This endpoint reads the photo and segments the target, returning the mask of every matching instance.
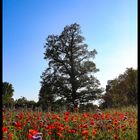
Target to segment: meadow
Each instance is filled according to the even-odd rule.
[[[1,140],[136,140],[138,139],[137,128],[137,109],[138,108],[130,106],[132,107],[128,107],[117,109],[108,109],[100,111],[97,110],[92,112],[85,112],[81,113],[75,112],[76,113],[68,112],[63,112],[59,113],[51,112],[47,112],[27,110],[3,110],[3,125],[2,129],[3,135],[3,139]]]

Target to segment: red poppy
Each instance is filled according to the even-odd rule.
[[[14,123],[17,128],[17,129],[21,130],[22,128],[22,127],[21,123],[17,121],[17,122]]]
[[[8,136],[11,137],[14,135],[11,133],[9,133]]]
[[[69,118],[67,115],[66,117],[64,117],[65,122],[68,122]]]
[[[94,121],[92,119],[90,122],[90,125],[94,125]]]
[[[50,135],[52,135],[52,132],[50,131],[47,133]]]
[[[32,135],[30,133],[26,136],[30,139],[32,139]]]
[[[32,135],[34,135],[38,133],[38,131],[31,129],[29,129],[29,133]]]
[[[69,115],[71,113],[67,111],[68,112],[64,112],[64,115]]]
[[[94,128],[93,133],[94,137],[97,133],[97,132]]]
[[[114,139],[117,140],[118,138],[117,134],[114,134]]]
[[[64,127],[60,126],[59,126],[56,128],[60,131],[63,131],[64,129]]]
[[[2,128],[2,132],[7,133],[8,132],[8,128],[4,126]]]
[[[88,128],[88,125],[87,124],[83,124],[82,128],[83,127],[84,128]]]
[[[56,127],[52,124],[49,125],[45,128],[48,129],[50,130],[55,128]]]
[[[57,134],[60,138],[64,138],[65,137],[61,134],[63,133],[57,132]]]
[[[87,130],[83,130],[82,133],[83,136],[87,136],[88,135],[88,131]]]

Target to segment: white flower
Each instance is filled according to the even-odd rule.
[[[35,134],[32,138],[32,140],[43,140],[42,137],[42,133],[39,133]]]

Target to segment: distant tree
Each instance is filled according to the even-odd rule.
[[[7,82],[3,82],[3,86],[2,97],[2,102],[5,107],[9,107],[13,105],[14,101],[14,99],[12,98],[14,90],[12,84],[11,84]]]
[[[21,97],[21,98],[15,100],[15,107],[25,107],[27,104],[27,99],[25,97]]]
[[[25,108],[26,107],[27,109],[28,105],[28,100],[24,97],[22,97],[15,100],[15,107],[17,108],[21,107],[19,108]]]
[[[52,97],[51,96],[55,95],[58,97],[64,98],[67,102],[71,102],[74,104],[75,99],[80,99],[80,102],[86,102],[95,100],[102,91],[101,87],[100,89],[99,87],[100,83],[96,78],[94,75],[100,69],[97,69],[95,64],[93,60],[94,59],[97,52],[95,49],[91,51],[87,50],[88,45],[84,43],[83,44],[84,39],[85,38],[79,34],[81,33],[79,24],[75,23],[68,26],[66,26],[60,35],[49,35],[47,39],[46,38],[45,51],[45,55],[44,60],[45,58],[48,62],[48,67],[43,73],[41,77],[42,78],[41,85],[42,83],[41,88],[45,85],[49,85],[50,88],[48,93],[48,91],[40,93],[39,98],[41,100],[44,102],[48,100],[48,96]]]
[[[137,83],[138,79],[137,74],[137,70],[135,70],[132,68],[127,68],[127,70],[123,73],[125,74],[120,74],[118,77],[113,80],[109,80],[107,85],[106,88],[106,92],[103,96],[103,99],[104,101],[101,106],[104,108],[109,107],[116,107],[132,105],[136,105],[138,104],[137,99],[137,87],[138,87]]]
[[[36,109],[34,108],[38,105],[37,104],[36,102],[32,100],[28,100],[26,104],[27,108]]]
[[[37,103],[36,102],[32,100],[28,100],[24,97],[22,97],[16,100],[15,101],[15,107],[18,108],[30,108],[34,109],[35,108]]]

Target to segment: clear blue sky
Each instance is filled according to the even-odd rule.
[[[3,81],[10,82],[13,86],[15,91],[14,94],[14,99],[20,98],[22,95],[28,99],[37,101],[40,88],[41,87],[40,82],[41,81],[40,76],[47,66],[47,62],[43,59],[45,51],[43,47],[46,39],[48,35],[53,34],[60,34],[64,27],[64,26],[69,25],[76,22],[81,25],[82,35],[86,38],[85,42],[89,45],[89,49],[96,49],[98,53],[96,56],[95,61],[97,66],[100,70],[95,76],[100,80],[102,88],[105,88],[107,81],[117,77],[117,76],[125,71],[127,67],[137,68],[137,0],[3,0]]]

